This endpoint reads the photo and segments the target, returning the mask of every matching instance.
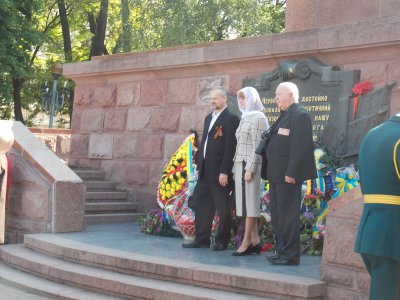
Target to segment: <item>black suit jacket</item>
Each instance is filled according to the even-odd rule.
[[[218,117],[210,131],[208,131],[210,122],[212,118],[212,114],[208,114],[205,119],[204,124],[203,135],[202,142],[196,157],[197,167],[199,174],[199,179],[204,179],[210,181],[218,182],[220,173],[223,173],[231,177],[233,162],[236,146],[236,140],[235,133],[239,123],[239,118],[228,110],[226,107]],[[204,159],[204,145],[208,133],[208,137],[206,153],[206,157]],[[217,135],[217,131],[221,132],[223,136]]]
[[[285,176],[289,176],[295,178],[296,182],[300,184],[305,180],[312,179],[317,177],[313,148],[312,125],[311,119],[309,115],[301,105],[294,103],[284,113],[289,115],[282,117],[287,119],[280,124],[272,136],[268,146],[267,153],[268,162],[267,173],[267,179],[273,183],[285,183]]]

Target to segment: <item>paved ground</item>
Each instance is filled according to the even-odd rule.
[[[58,233],[54,235],[80,242],[117,250],[131,252],[165,258],[190,261],[210,265],[216,265],[241,269],[246,270],[252,270],[320,279],[320,271],[321,257],[313,256],[302,256],[300,266],[272,266],[267,261],[264,254],[239,257],[231,256],[232,250],[217,252],[206,249],[185,249],[181,247],[181,244],[186,241],[181,238],[165,237],[144,234],[140,232],[139,227],[137,223],[123,223],[121,224],[112,224],[90,225],[84,232],[64,233]],[[49,298],[32,294],[29,290],[14,286],[11,286],[5,281],[0,280],[0,300],[28,300],[51,299]]]
[[[294,275],[316,279],[320,279],[320,271],[321,257],[315,256],[302,256],[300,266],[272,266],[267,261],[264,254],[239,257],[235,257],[230,254],[234,251],[226,251],[216,252],[209,249],[185,249],[181,247],[181,244],[186,241],[181,238],[167,237],[162,237],[141,233],[137,223],[124,223],[122,224],[111,224],[91,225],[83,232],[55,234],[62,237],[81,242],[118,250],[154,256],[188,261],[212,265],[219,265],[229,267],[233,267],[248,270],[253,270],[277,273],[289,275]]]

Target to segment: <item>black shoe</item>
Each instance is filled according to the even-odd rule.
[[[279,254],[276,252],[271,252],[266,254],[266,258],[269,259],[267,258],[275,259],[279,258]]]
[[[209,244],[204,243],[200,243],[196,241],[194,241],[190,243],[182,244],[183,249],[184,248],[209,248]]]
[[[276,258],[278,259],[273,259],[269,260],[272,265],[299,265],[299,262],[297,261],[290,260],[282,258]]]
[[[212,247],[212,251],[221,251],[226,250],[227,246],[223,244],[219,243],[215,243]]]
[[[245,251],[242,252],[236,251],[232,253],[232,256],[245,256],[251,254],[253,250],[254,246],[251,244],[250,244]]]
[[[251,253],[260,254],[260,253],[262,249],[261,243],[258,243],[258,244],[254,246],[252,245],[253,247]]]

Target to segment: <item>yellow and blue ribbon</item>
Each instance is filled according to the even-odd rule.
[[[341,173],[337,174],[335,181],[336,187],[339,189],[333,194],[332,199],[337,197],[348,191],[352,190],[354,188],[358,185],[358,181],[356,177],[352,174],[348,172],[344,173]]]

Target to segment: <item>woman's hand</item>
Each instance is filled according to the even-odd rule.
[[[249,171],[246,171],[245,174],[244,178],[246,182],[248,182],[252,180],[252,175],[253,173]]]

